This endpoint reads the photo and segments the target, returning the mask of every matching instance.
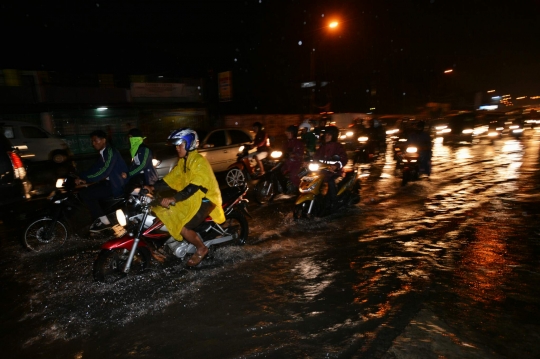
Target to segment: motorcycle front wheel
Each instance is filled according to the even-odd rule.
[[[67,226],[60,221],[55,221],[50,218],[42,218],[33,222],[25,229],[24,236],[24,244],[27,249],[35,252],[48,251],[59,247],[63,245],[68,236]]]
[[[226,174],[226,182],[229,187],[239,187],[243,186],[246,182],[246,177],[244,173],[241,169],[237,168],[233,168],[229,170],[228,170]]]
[[[265,203],[270,202],[277,193],[276,188],[276,184],[273,180],[269,179],[263,179],[265,180],[260,180],[257,184],[255,188],[255,197],[256,201],[260,204],[264,204]]]
[[[297,205],[296,204],[293,210],[293,219],[296,220],[303,218],[307,218],[310,216],[308,212],[310,203],[312,201],[307,201]]]
[[[248,222],[244,215],[236,211],[232,211],[227,217],[225,222],[220,225],[224,230],[227,234],[231,234],[236,235],[236,243],[240,245],[245,244],[248,238],[249,233],[249,229]]]
[[[129,250],[125,249],[116,249],[112,250],[102,249],[94,263],[93,270],[93,276],[95,281],[101,282],[112,283],[127,275],[123,272],[125,264],[129,256]],[[144,248],[137,248],[130,269],[129,273],[133,273],[138,274],[144,271],[148,266],[151,259],[151,255],[148,249]]]

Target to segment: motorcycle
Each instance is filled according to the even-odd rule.
[[[236,162],[230,165],[228,168],[225,176],[226,184],[230,187],[242,186],[247,185],[248,181],[255,179],[259,177],[260,169],[255,158],[249,156],[255,151],[252,145],[244,145],[239,148]],[[275,160],[267,157],[261,161],[265,169],[272,168],[274,164]]]
[[[260,204],[270,202],[279,194],[295,194],[295,189],[289,179],[282,171],[283,165],[285,164],[285,160],[281,151],[273,151],[270,156],[271,160],[265,161],[268,165],[272,159],[274,165],[270,169],[266,170],[265,174],[260,178],[254,189],[255,200]]]
[[[170,258],[184,260],[188,255],[196,252],[196,247],[186,241],[177,241],[169,234],[163,222],[151,214],[151,207],[158,205],[159,200],[154,200],[147,190],[143,188],[140,192],[140,199],[141,205],[136,216],[128,218],[121,210],[117,211],[117,217],[120,224],[124,226],[133,221],[135,230],[127,233],[119,238],[112,239],[103,244],[93,266],[93,276],[96,281],[105,282],[113,282],[131,272],[141,272],[148,268],[151,258],[161,257],[166,260]],[[250,216],[246,208],[248,200],[244,198],[248,190],[247,186],[227,188],[222,191],[223,209],[227,220],[221,224],[216,223],[209,217],[194,230],[210,250],[209,255],[216,245],[231,242],[243,245],[247,240],[249,229],[246,216]]]
[[[56,189],[48,199],[48,203],[44,211],[35,218],[26,227],[24,231],[23,242],[24,247],[31,251],[38,252],[51,250],[62,246],[72,233],[80,235],[86,235],[91,224],[91,216],[85,204],[81,201],[77,195],[77,187],[75,184],[75,176],[71,175],[66,178],[61,178],[56,181]],[[134,205],[136,201],[133,194],[123,196],[109,199],[101,203],[105,213],[112,213],[120,208],[124,208],[127,213],[132,213]],[[112,231],[115,235],[119,235],[125,230],[115,224],[108,232]]]
[[[408,145],[403,152],[397,152],[398,167],[401,171],[402,175],[402,186],[404,186],[410,181],[414,181],[418,180],[421,173],[423,172],[427,172],[427,166],[429,166],[429,160],[428,156],[419,152],[417,147]]]
[[[293,219],[308,218],[316,216],[323,216],[329,214],[330,210],[334,211],[339,208],[345,207],[359,203],[360,199],[360,184],[358,170],[356,167],[351,168],[345,167],[344,175],[339,177],[336,184],[337,190],[336,196],[331,203],[327,203],[326,197],[327,191],[327,183],[325,183],[325,174],[333,169],[329,167],[338,161],[326,161],[318,163],[310,163],[308,167],[303,169],[300,174],[304,174],[299,185],[299,195],[295,202],[295,206],[293,212]]]

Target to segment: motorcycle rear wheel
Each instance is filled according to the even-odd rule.
[[[241,169],[237,168],[233,168],[229,170],[228,170],[226,174],[226,182],[229,187],[239,187],[243,186],[246,182],[246,177],[244,173]]]
[[[276,183],[270,179],[263,179],[265,180],[260,180],[257,184],[255,188],[255,198],[259,204],[263,204],[271,201],[277,193],[276,188]]]
[[[232,211],[227,217],[225,222],[220,225],[228,234],[236,234],[237,236],[236,243],[240,245],[244,245],[248,239],[249,231],[248,221],[243,214],[236,211]]]
[[[99,254],[94,263],[93,270],[93,276],[95,281],[101,282],[112,283],[122,278],[126,275],[123,271],[124,267],[129,255],[129,251],[125,249],[115,249],[111,250],[103,249]],[[151,258],[149,250],[145,248],[139,247],[136,251],[131,265],[129,273],[133,273],[138,274],[144,271],[149,265]]]
[[[24,236],[24,244],[27,249],[35,252],[48,251],[62,246],[67,238],[69,233],[65,224],[60,221],[54,221],[50,218],[40,218],[32,223],[25,229]]]

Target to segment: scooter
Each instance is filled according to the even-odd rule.
[[[120,210],[116,212],[119,223],[123,226],[127,226],[128,222],[136,223],[135,230],[127,233],[120,238],[110,240],[103,244],[93,266],[93,276],[96,281],[105,282],[113,282],[125,276],[130,272],[141,272],[148,268],[152,257],[159,261],[171,259],[183,260],[191,254],[196,252],[196,247],[186,241],[177,241],[169,234],[163,222],[153,215],[151,210],[152,206],[157,206],[160,200],[154,200],[147,190],[140,190],[140,201],[141,205],[137,216],[129,218]],[[246,216],[249,216],[246,208],[248,200],[244,198],[248,190],[248,186],[228,188],[222,190],[223,209],[227,220],[221,224],[216,223],[209,217],[194,230],[212,252],[216,245],[228,242],[235,242],[240,245],[245,244],[248,237],[249,228]]]
[[[337,193],[332,203],[328,203],[326,196],[328,190],[325,181],[325,173],[332,171],[331,166],[339,161],[326,161],[317,163],[310,163],[308,167],[303,169],[300,174],[305,174],[301,179],[299,187],[299,195],[295,202],[295,206],[293,210],[293,219],[320,217],[324,216],[337,209],[353,205],[359,203],[360,199],[360,183],[357,167],[344,167],[344,174],[336,180]]]
[[[254,189],[255,200],[260,204],[270,202],[279,194],[295,194],[295,189],[289,179],[282,171],[283,165],[285,164],[285,160],[281,151],[273,151],[270,156],[270,160],[266,161],[265,165],[270,164],[273,159],[273,166],[269,169],[267,169],[264,175],[259,180]]]
[[[23,241],[24,247],[31,251],[38,252],[51,250],[63,245],[67,239],[74,233],[81,235],[87,235],[91,222],[91,217],[89,211],[86,206],[79,198],[77,194],[79,188],[75,184],[75,180],[76,176],[71,175],[66,178],[61,178],[57,179],[56,186],[57,190],[48,198],[48,203],[44,210],[28,224],[24,230]],[[136,204],[136,192],[117,197],[100,202],[105,213],[113,214],[118,209],[123,208],[126,213],[130,215],[134,212],[134,208]],[[105,234],[113,235],[117,236],[123,233],[124,229],[115,224],[112,228],[107,230]],[[110,216],[113,221],[115,220]]]

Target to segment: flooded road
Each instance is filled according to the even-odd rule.
[[[111,285],[94,283],[91,276],[92,263],[99,250],[99,240],[71,238],[59,252],[37,254],[25,252],[17,241],[17,230],[3,223],[0,261],[2,288],[0,303],[2,325],[0,341],[9,358],[286,358],[539,358],[540,316],[540,179],[539,162],[540,136],[530,130],[522,139],[506,137],[492,145],[488,142],[451,146],[438,143],[434,149],[432,176],[401,186],[390,151],[364,171],[360,204],[319,220],[293,222],[291,214],[293,199],[283,197],[264,207],[251,204],[250,239],[247,245],[222,247],[196,270],[185,270],[181,264],[164,266],[155,263],[145,275],[131,276]]]

